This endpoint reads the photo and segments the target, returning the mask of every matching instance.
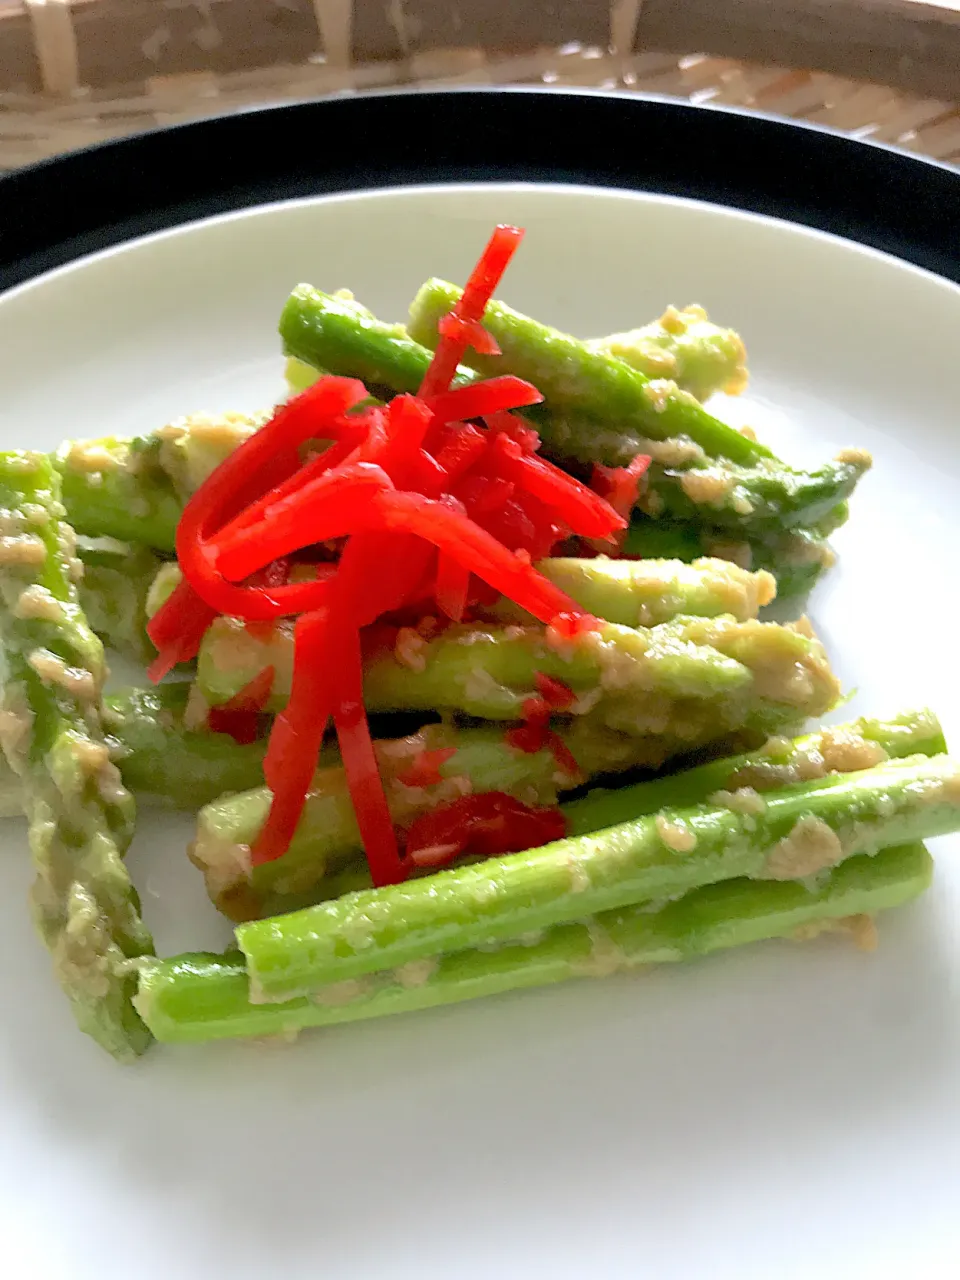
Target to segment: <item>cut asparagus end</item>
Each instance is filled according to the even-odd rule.
[[[680,309],[669,306],[660,318],[639,328],[586,341],[587,348],[623,360],[650,378],[669,378],[701,401],[719,391],[736,396],[746,389],[748,378],[745,344],[735,330],[722,328],[711,322],[702,307],[693,304]]]
[[[148,663],[156,652],[146,633],[148,591],[160,565],[158,557],[147,546],[105,538],[78,540],[77,553],[83,565],[83,577],[79,585],[80,604],[91,627],[105,645],[135,661]]]
[[[56,453],[54,461],[60,476],[62,501],[70,524],[79,534],[94,538],[106,536],[134,543],[140,542],[167,553],[174,552],[176,527],[182,510],[182,500],[160,461],[162,442],[158,435],[127,440],[110,437],[96,440],[66,442]]]

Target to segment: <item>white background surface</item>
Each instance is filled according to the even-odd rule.
[[[30,874],[20,823],[0,825],[0,1273],[32,1280],[207,1280],[543,1277],[735,1278],[956,1276],[960,1271],[960,977],[958,841],[937,841],[938,875],[926,899],[881,922],[881,951],[869,957],[829,939],[806,947],[773,944],[679,969],[572,986],[307,1035],[295,1046],[158,1049],[134,1069],[118,1067],[75,1031],[23,906]],[[894,261],[799,228],[675,200],[573,189],[489,188],[393,191],[265,208],[143,241],[63,270],[0,299],[0,445],[48,448],[65,436],[134,433],[193,409],[260,408],[283,393],[276,321],[290,287],[305,279],[327,290],[346,285],[385,318],[400,319],[419,283],[431,273],[462,281],[496,220],[521,222],[529,233],[500,293],[515,306],[584,336],[623,329],[656,315],[665,303],[698,301],[745,336],[754,377],[748,403],[731,407],[790,458],[815,462],[852,443],[873,449],[878,463],[856,496],[852,523],[834,538],[842,562],[812,597],[811,613],[855,702],[841,716],[931,703],[960,743],[956,625],[960,529],[956,395],[960,289]],[[162,951],[220,944],[226,936],[184,856],[190,821],[145,814],[130,863]]]

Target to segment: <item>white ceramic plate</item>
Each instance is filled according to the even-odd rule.
[[[960,1252],[960,961],[958,841],[937,841],[938,877],[926,899],[881,921],[881,950],[868,957],[839,942],[766,945],[682,968],[559,988],[307,1035],[295,1047],[235,1045],[153,1052],[135,1068],[120,1068],[76,1032],[23,907],[30,874],[20,823],[0,832],[0,1270],[4,1276],[74,1280],[162,1280],[552,1277],[752,1278],[954,1276]],[[519,308],[584,336],[623,328],[657,314],[664,303],[697,301],[745,335],[754,375],[749,400],[723,409],[755,424],[786,456],[815,461],[853,443],[873,450],[877,465],[856,496],[852,521],[834,540],[842,561],[812,598],[811,613],[855,702],[843,715],[931,704],[960,742],[960,703],[955,668],[960,527],[955,380],[960,290],[943,280],[851,244],[790,225],[679,200],[575,188],[489,187],[392,190],[263,207],[141,240],[42,277],[0,299],[0,446],[49,447],[64,437],[144,431],[188,410],[263,407],[283,392],[276,321],[288,289],[304,278],[328,289],[346,285],[384,317],[398,318],[427,274],[463,279],[495,221],[518,221],[529,233],[501,293]],[[130,863],[162,951],[223,944],[227,936],[183,854],[191,823],[144,814]]]

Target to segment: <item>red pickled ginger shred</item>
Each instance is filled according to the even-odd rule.
[[[559,809],[531,807],[502,792],[485,792],[464,797],[434,809],[415,820],[407,833],[406,854],[409,861],[418,868],[441,868],[464,854],[488,857],[534,848],[562,838],[566,833],[566,820]]]

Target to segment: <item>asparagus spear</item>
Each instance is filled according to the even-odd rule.
[[[141,801],[165,807],[194,811],[229,792],[245,791],[263,783],[262,762],[267,743],[263,740],[241,745],[225,733],[187,729],[189,689],[188,684],[165,684],[157,688],[130,689],[103,698],[102,721],[110,759],[119,769],[124,784]],[[0,758],[0,818],[23,812],[21,789],[17,777]]]
[[[746,353],[742,340],[734,331],[711,323],[702,307],[691,305],[678,310],[671,305],[658,320],[631,331],[590,340],[585,344],[589,349],[622,359],[649,378],[671,378],[683,389],[702,401],[718,390],[738,395],[747,384]],[[286,377],[293,393],[304,390],[321,375],[314,366],[292,357],[286,367]],[[364,316],[368,325],[377,323],[372,313],[341,292],[336,297]],[[394,326],[391,333],[402,338],[405,332],[401,326]]]
[[[538,562],[537,569],[586,610],[603,619],[626,626],[652,626],[685,615],[712,617],[727,613],[742,622],[756,617],[760,608],[772,602],[777,588],[770,573],[763,569],[753,572],[734,563],[729,555],[713,557],[698,552],[689,566],[683,553],[672,559],[613,560],[601,555],[593,559],[549,558]],[[149,591],[146,609],[148,616],[157,610],[181,579],[179,569],[172,562],[163,565]],[[530,615],[504,598],[492,609],[496,617],[530,623]],[[675,540],[672,545],[685,553],[694,543],[683,544]],[[722,551],[728,547],[718,539]]]
[[[688,563],[705,556],[729,560],[745,568],[772,573],[776,580],[778,600],[806,594],[836,558],[822,535],[798,528],[760,538],[747,539],[691,521],[656,520],[635,514],[622,548],[624,555],[651,558],[674,558]]]
[[[431,351],[411,341],[402,325],[386,325],[366,310],[364,325],[356,324],[356,307],[344,307],[336,294],[325,294],[305,283],[294,289],[280,318],[280,333],[287,356],[287,382],[293,395],[309,386],[328,368],[353,378],[381,378],[385,392],[415,392],[430,364]],[[553,455],[561,466],[572,459],[582,463],[603,462],[610,466],[624,466],[640,453],[662,452],[639,431],[612,424],[559,415],[543,408],[536,413],[535,425],[547,446],[544,452]],[[668,443],[668,457],[701,458],[704,452],[690,440]],[[454,388],[476,380],[481,375],[461,364],[453,381]]]
[[[617,970],[684,960],[763,939],[813,936],[820,928],[848,926],[853,933],[872,913],[898,906],[920,895],[929,885],[933,863],[922,844],[912,844],[848,859],[811,890],[796,882],[765,882],[737,879],[697,889],[655,911],[637,907],[614,910],[583,922],[554,926],[538,938],[491,949],[457,951],[281,1003],[250,1003],[248,976],[241,957],[192,954],[156,962],[142,970],[136,1005],[158,1041],[188,1043],[231,1037],[286,1036],[306,1028],[426,1008],[586,976],[603,976]]]
[[[814,523],[850,495],[869,463],[869,455],[855,450],[811,474],[792,471],[774,458],[770,450],[711,417],[690,394],[666,379],[650,379],[595,344],[587,344],[551,329],[493,300],[485,312],[484,323],[497,340],[503,354],[495,357],[467,353],[470,365],[483,372],[514,372],[532,381],[546,396],[546,408],[527,411],[540,426],[549,449],[587,459],[594,444],[575,446],[573,432],[540,420],[568,413],[622,426],[639,425],[656,441],[685,436],[717,461],[705,468],[700,458],[679,472],[653,450],[654,464],[648,473],[645,498],[650,514],[702,518],[707,507],[711,523],[725,527],[760,530]],[[410,308],[409,334],[430,348],[436,344],[438,320],[453,307],[462,294],[457,287],[435,279],[424,284]],[[645,451],[639,439],[633,454]],[[684,327],[678,313],[675,324]]]
[[[141,799],[176,809],[195,810],[228,792],[243,791],[261,784],[265,740],[240,744],[227,734],[186,727],[190,720],[188,702],[190,689],[187,684],[168,684],[153,688],[131,689],[104,699],[103,721],[111,759],[119,768],[125,785]]]
[[[174,551],[176,527],[182,507],[182,500],[159,460],[162,443],[158,435],[127,440],[107,437],[96,440],[68,442],[56,454],[56,467],[60,476],[62,500],[70,523],[79,534],[91,537],[110,537],[134,543],[141,542],[169,554]]]
[[[38,874],[31,899],[38,928],[53,956],[55,969],[81,1028],[117,1057],[129,1060],[145,1050],[151,1037],[130,1003],[136,985],[134,960],[153,951],[152,941],[139,915],[139,902],[122,861],[133,827],[133,803],[110,759],[103,732],[100,701],[104,673],[103,648],[86,623],[78,603],[74,532],[63,522],[57,473],[45,455],[9,452],[0,455],[0,505],[3,509],[3,534],[0,540],[0,633],[6,664],[1,738],[7,761],[21,779],[32,856]]]
[[[865,771],[794,786],[765,796],[747,812],[717,804],[665,810],[591,835],[569,838],[535,849],[381,889],[361,891],[286,916],[239,925],[235,934],[248,963],[253,1000],[285,1000],[327,985],[447,952],[501,942],[551,925],[634,904],[668,898],[717,881],[735,878],[807,879],[854,855],[945,833],[960,827],[960,764],[947,756],[909,762],[895,761]]]
[[[106,438],[66,442],[54,458],[61,477],[62,498],[69,520],[78,533],[93,538],[109,537],[134,544],[141,543],[168,554],[174,551],[176,530],[184,500],[195,491],[215,467],[262,423],[263,415],[253,417],[232,413],[215,416],[195,413],[146,436],[130,439]]]
[[[702,401],[718,390],[738,395],[747,385],[746,353],[742,340],[732,329],[724,329],[710,322],[704,308],[690,305],[679,310],[670,305],[659,319],[637,329],[586,341],[588,350],[622,359],[650,379],[667,378]]]
[[[594,559],[554,558],[539,561],[538,570],[590,613],[607,621],[627,626],[651,626],[670,621],[680,615],[713,616],[728,614],[742,622],[757,616],[759,609],[772,601],[777,591],[773,577],[763,570],[753,573],[721,558],[698,557],[689,566],[680,559],[614,560],[601,556]],[[529,621],[529,616],[505,599],[497,609],[498,616]]]
[[[279,329],[286,354],[302,364],[360,379],[369,387],[384,386],[395,392],[416,392],[430,363],[432,352],[409,336],[403,326],[385,324],[358,303],[342,296],[326,294],[302,283],[290,295],[281,314]],[[462,366],[455,380],[455,386],[476,380],[478,374]]]
[[[503,355],[493,357],[467,353],[468,363],[480,372],[513,372],[529,380],[542,391],[552,413],[578,415],[600,422],[641,425],[645,433],[657,440],[686,435],[710,455],[746,464],[773,455],[769,449],[708,414],[699,402],[670,379],[652,379],[622,360],[589,347],[587,343],[542,324],[493,299],[487,306],[482,322],[496,340]],[[463,294],[457,286],[432,278],[423,285],[410,306],[408,329],[412,338],[430,348],[437,344],[439,319],[453,308]]]
[[[154,657],[156,652],[146,633],[147,613],[146,609],[147,593],[162,563],[146,545],[120,542],[111,538],[78,539],[78,555],[83,565],[83,576],[79,586],[80,604],[92,629],[105,645],[133,660],[145,663]]]
[[[763,734],[829,710],[840,692],[820,643],[799,624],[740,622],[723,616],[715,618],[682,617],[649,629],[631,629],[611,623],[570,643],[553,643],[549,630],[538,627],[453,626],[430,640],[407,628],[400,631],[394,650],[373,655],[365,666],[364,703],[370,711],[451,709],[489,720],[520,719],[539,672],[564,681],[578,697],[573,713],[587,712],[608,727],[662,741],[662,754],[647,763],[660,764],[671,755],[748,726]],[[248,630],[238,619],[219,618],[209,628],[198,655],[197,685],[211,706],[227,701],[270,665],[276,674],[269,709],[279,709],[289,694],[292,666],[292,630],[288,623]]]
[[[178,419],[155,432],[153,438],[158,439],[157,460],[164,473],[169,477],[181,498],[187,498],[197,491],[218,465],[263,424],[267,414],[247,415],[234,412],[226,412],[221,414],[193,413]]]
[[[371,887],[360,838],[341,768],[326,767],[316,773],[291,848],[278,860],[253,868],[249,853],[269,809],[270,791],[265,787],[214,801],[201,811],[190,857],[204,875],[208,893],[217,907],[232,919],[252,919],[301,907],[345,891],[338,877],[345,870],[354,874],[350,889]],[[932,713],[919,710],[887,722],[863,719],[795,740],[772,740],[758,752],[719,760],[685,772],[614,791],[598,790],[563,806],[571,835],[579,835],[669,806],[697,804],[724,788],[779,786],[920,753],[934,755],[946,750],[941,729]],[[455,730],[447,726],[430,726],[403,741],[378,744],[378,757],[394,822],[401,826],[464,790],[507,792],[528,803],[550,805],[577,781],[563,775],[548,751],[524,754],[509,747],[497,729]],[[644,740],[603,732],[586,717],[560,731],[585,776],[623,771],[644,762]],[[455,752],[438,767],[440,782],[429,787],[405,787],[398,779],[421,753],[445,749]]]
[[[216,799],[201,810],[190,858],[204,875],[207,891],[215,905],[232,920],[251,919],[302,906],[343,891],[337,877],[344,871],[354,875],[350,888],[369,887],[369,877],[347,782],[338,760],[317,769],[295,837],[281,859],[252,867],[249,853],[270,807],[271,794],[266,786]],[[455,729],[448,725],[428,725],[405,739],[374,744],[393,822],[407,828],[417,816],[468,792],[503,791],[531,805],[555,805],[559,791],[576,786],[581,779],[567,775],[548,749],[527,753],[509,747],[500,728]],[[627,769],[646,762],[649,749],[644,739],[611,733],[585,717],[560,730],[584,777]],[[403,780],[419,758],[438,751],[437,782],[414,786]]]
[[[847,724],[821,729],[794,740],[772,739],[757,751],[720,759],[674,774],[611,790],[598,788],[563,807],[571,837],[596,831],[666,808],[698,804],[719,791],[752,788],[759,792],[836,773],[872,767],[886,760],[920,755],[933,756],[946,752],[946,743],[939,722],[930,710],[907,711],[889,722],[864,717]]]
[[[865,450],[845,450],[831,462],[812,472],[794,472],[778,462],[763,460],[750,468],[718,460],[708,465],[696,464],[682,469],[654,464],[649,468],[638,504],[639,510],[650,517],[698,521],[751,537],[776,536],[785,530],[832,521],[873,461]]]

